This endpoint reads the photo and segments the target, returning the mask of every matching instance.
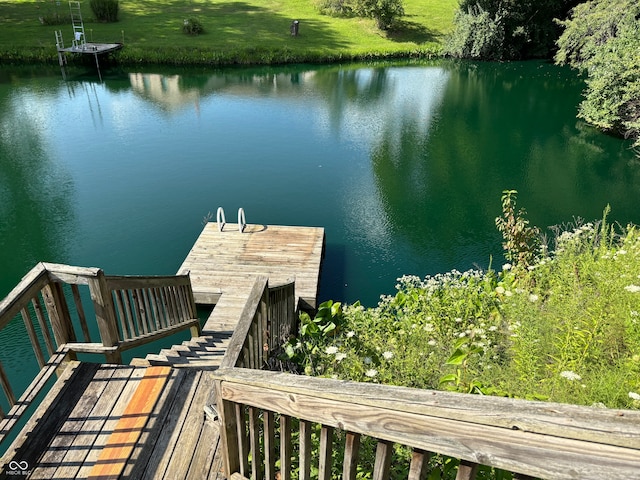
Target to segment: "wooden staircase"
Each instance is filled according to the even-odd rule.
[[[150,365],[153,366],[171,366],[177,368],[185,368],[216,369],[220,366],[233,332],[217,332],[216,334],[192,338],[168,349],[163,349],[157,354],[149,354],[143,359],[136,359],[131,363],[140,366]]]

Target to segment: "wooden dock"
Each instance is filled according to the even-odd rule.
[[[227,224],[219,231],[217,222],[208,222],[184,261],[177,274],[190,273],[196,304],[216,304],[224,292],[232,294],[237,291],[245,290],[257,276],[267,276],[270,286],[282,284],[295,280],[296,295],[299,299],[299,308],[314,310],[317,306],[317,297],[321,263],[324,249],[324,229],[319,227],[256,225],[248,224],[241,234],[237,224]]]

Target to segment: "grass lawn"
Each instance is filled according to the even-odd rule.
[[[378,29],[372,19],[330,17],[319,13],[313,0],[208,0],[158,0],[120,1],[119,22],[106,24],[95,22],[88,2],[81,2],[87,40],[97,42],[123,42],[126,46],[119,54],[121,62],[130,63],[210,64],[233,63],[274,63],[426,55],[437,52],[443,37],[451,28],[453,16],[458,4],[458,0],[404,0],[406,14],[394,30],[385,32]],[[66,20],[69,11],[68,2],[61,0],[58,6],[55,0],[0,0],[0,62],[48,61],[57,62],[54,31],[62,29],[65,45],[72,43],[71,21]],[[204,34],[189,37],[182,32],[183,20],[190,17],[197,17],[204,26]],[[51,17],[56,13],[66,19],[59,25],[42,25],[39,17]],[[292,37],[289,30],[292,20],[300,21],[299,36]]]

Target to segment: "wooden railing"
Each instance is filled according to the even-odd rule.
[[[293,281],[281,285],[269,287],[267,277],[258,276],[255,280],[222,361],[221,367],[238,367],[252,369],[260,369],[264,367],[270,352],[277,348],[288,335],[295,330],[297,323],[295,285]]]
[[[31,350],[40,368],[40,372],[18,399],[0,360],[0,385],[10,408],[7,415],[0,408],[0,442],[6,436],[63,362],[79,353],[95,353],[104,355],[108,363],[121,363],[122,351],[188,328],[195,337],[201,331],[188,275],[159,277],[108,277],[100,268],[88,268],[39,262],[0,303],[0,330],[4,329],[17,317],[21,317],[31,345]],[[88,289],[100,339],[99,343],[93,340],[86,313],[89,309],[83,303],[83,288]],[[29,351],[20,352],[20,361],[29,362]]]
[[[297,300],[295,293],[295,280],[276,286],[269,285],[269,304],[268,327],[269,335],[268,342],[270,351],[275,350],[288,340],[290,335],[296,332],[298,323]]]
[[[215,374],[226,477],[274,480],[290,480],[290,472],[297,470],[301,480],[311,479],[312,433],[315,423],[319,430],[317,452],[317,479],[331,479],[332,459],[337,456],[343,480],[356,479],[360,443],[368,436],[377,445],[372,475],[373,480],[388,480],[392,463],[401,462],[393,456],[394,444],[406,445],[411,452],[406,467],[409,480],[425,479],[428,474],[428,462],[431,452],[461,459],[457,480],[474,479],[479,463],[517,473],[515,478],[573,479],[638,479],[640,474],[640,412],[594,408],[360,383],[237,368],[219,369]],[[292,443],[293,425],[298,425],[299,443]],[[344,446],[338,453],[334,451],[338,436]]]

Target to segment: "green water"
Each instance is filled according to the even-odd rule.
[[[380,294],[393,293],[396,278],[403,274],[425,275],[457,269],[501,263],[500,238],[493,221],[500,212],[500,192],[515,188],[533,223],[544,228],[580,216],[589,220],[599,218],[609,202],[614,220],[640,223],[640,168],[627,142],[602,135],[575,118],[583,84],[572,71],[544,63],[460,64],[442,62],[418,65],[303,66],[263,69],[196,71],[103,72],[103,84],[92,71],[68,72],[66,82],[58,71],[0,69],[0,297],[4,296],[37,261],[101,267],[109,274],[170,274],[176,271],[201,230],[203,216],[223,205],[229,221],[242,206],[250,223],[325,226],[328,241],[319,297],[375,305]],[[19,346],[21,339],[4,339],[0,359]]]

